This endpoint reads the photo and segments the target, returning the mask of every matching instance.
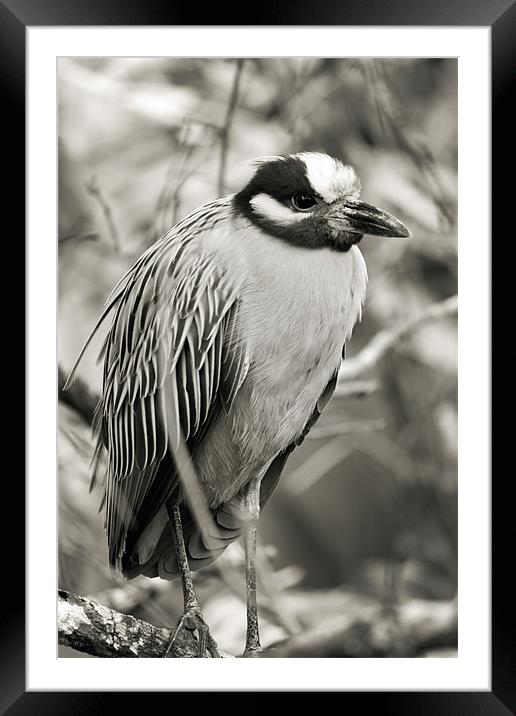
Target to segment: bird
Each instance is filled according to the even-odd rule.
[[[290,453],[303,441],[333,395],[347,342],[362,314],[368,279],[366,265],[358,244],[363,236],[409,238],[412,232],[395,216],[360,199],[361,184],[354,167],[321,152],[302,152],[252,159],[252,178],[238,191],[207,203],[185,217],[145,251],[114,287],[69,376],[67,387],[72,384],[78,364],[97,329],[110,317],[110,323],[100,356],[103,366],[102,388],[93,427],[97,442],[93,470],[94,480],[102,460],[107,464],[103,492],[109,561],[113,569],[129,580],[139,575],[182,580],[184,607],[169,648],[186,628],[198,634],[199,657],[221,656],[205,620],[194,588],[192,572],[214,562],[234,540],[244,537],[247,603],[246,658],[261,653],[256,590],[256,544],[259,515],[273,494]]]

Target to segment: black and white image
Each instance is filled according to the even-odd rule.
[[[59,555],[59,657],[213,658],[336,657],[453,657],[457,656],[457,59],[260,58],[214,59],[63,57],[58,60],[59,218]]]

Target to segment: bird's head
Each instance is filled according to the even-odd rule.
[[[284,156],[266,157],[254,160],[257,167],[255,174],[242,191],[235,195],[234,204],[236,210],[265,232],[296,245],[317,249],[327,247],[340,251],[347,251],[365,235],[402,238],[411,237],[409,229],[400,221],[385,211],[359,200],[361,185],[354,168],[322,153],[307,152]]]

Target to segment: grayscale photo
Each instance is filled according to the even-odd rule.
[[[58,654],[60,658],[279,658],[457,657],[457,649],[457,58],[284,58],[60,57],[58,61]]]

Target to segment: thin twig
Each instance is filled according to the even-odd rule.
[[[165,580],[150,579],[142,577],[133,581],[117,585],[94,595],[90,598],[109,608],[126,613],[131,613],[142,607],[147,607],[149,603],[163,594],[170,591],[170,583]]]
[[[110,206],[103,194],[98,183],[97,179],[94,175],[86,185],[87,192],[97,200],[103,212],[112,239],[114,251],[119,254],[121,250],[121,244],[118,231],[114,220],[112,211]]]
[[[90,426],[93,419],[93,415],[98,402],[99,398],[80,378],[76,377],[74,383],[67,390],[63,390],[67,377],[66,371],[60,366],[58,366],[58,396],[59,400],[75,410],[84,420]]]
[[[220,154],[218,180],[218,193],[221,197],[225,192],[226,185],[225,180],[227,157],[229,146],[229,141],[231,128],[238,100],[241,76],[245,60],[241,58],[235,60],[235,70],[231,92],[226,112],[224,123],[220,133]]]
[[[283,591],[293,583],[286,585],[284,581],[285,574],[274,571],[269,558],[270,546],[259,546],[257,550],[258,584],[260,597],[259,606],[261,616],[281,626],[288,635],[299,630],[297,619],[294,614],[287,613],[283,603]],[[245,604],[246,596],[242,578],[242,570],[244,566],[244,557],[243,550],[233,548],[230,552],[226,551],[213,565],[202,569],[198,574],[199,578],[207,575],[211,569],[217,574],[233,595],[240,601]],[[293,579],[293,575],[288,573],[287,578]]]
[[[336,436],[307,457],[304,462],[297,467],[284,478],[284,488],[292,495],[298,495],[308,490],[331,470],[341,463],[352,453],[354,448],[347,444],[347,442],[342,440],[340,436]]]
[[[433,201],[446,222],[448,227],[453,225],[454,218],[448,206],[443,188],[437,172],[435,159],[426,142],[412,121],[406,108],[398,99],[390,86],[382,64],[375,60],[366,60],[362,65],[364,73],[384,133],[389,129],[399,145],[407,154],[417,167],[426,174]]]
[[[178,170],[175,170],[177,164],[178,158],[174,156],[167,171],[157,202],[155,210],[155,220],[152,229],[152,234],[149,238],[149,242],[153,241],[165,232],[165,222],[167,205],[171,203],[173,207],[172,216],[172,225],[176,224],[176,218],[179,212],[180,204],[181,200],[180,193],[181,186],[180,181],[182,171],[184,166],[187,161],[192,150],[192,146],[187,146],[183,149],[183,153]],[[172,183],[172,178],[175,171],[175,176]]]
[[[98,233],[94,232],[82,232],[84,233],[66,235],[59,239],[59,245],[69,242],[79,243],[93,241],[97,241],[99,237]]]
[[[302,626],[296,614],[291,610],[289,610],[285,602],[283,589],[280,585],[275,572],[269,559],[266,548],[257,550],[257,564],[259,579],[260,594],[262,598],[260,601],[260,607],[263,601],[277,622],[285,631],[289,635],[293,635],[301,631]]]
[[[335,396],[345,395],[345,391],[341,392],[340,386],[351,380],[355,380],[378,364],[381,359],[392,349],[396,347],[400,342],[409,338],[423,326],[445,317],[456,315],[458,310],[458,297],[455,295],[441,302],[432,304],[416,316],[389,328],[381,331],[355,356],[348,358],[341,364]]]
[[[369,380],[365,380],[347,381],[339,386],[339,397],[362,399],[374,394],[380,389],[380,382],[374,378]]]
[[[379,431],[385,429],[385,422],[382,418],[375,420],[367,420],[341,423],[317,426],[311,429],[307,436],[308,439],[317,439],[360,433],[365,433]]]
[[[221,128],[204,119],[184,117],[183,122],[174,143],[175,154],[168,168],[154,211],[155,219],[150,228],[146,241],[148,245],[164,234],[170,227],[175,225],[180,216],[182,196],[182,190],[187,180],[191,178],[206,161],[207,156],[206,152],[202,152],[200,158],[195,162],[190,162],[197,148],[201,147],[207,133],[211,132],[211,140],[207,143],[206,148],[210,153],[218,137]],[[200,126],[203,132],[197,144],[187,139],[190,126]],[[176,155],[182,147],[182,152],[180,156]],[[167,211],[171,207],[170,218]]]

